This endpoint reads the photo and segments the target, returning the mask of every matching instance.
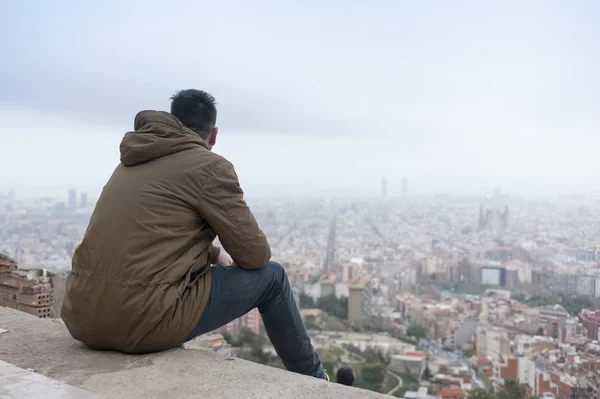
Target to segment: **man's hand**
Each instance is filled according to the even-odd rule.
[[[221,249],[219,255],[217,259],[217,264],[219,264],[225,266],[233,266],[233,261],[229,254],[222,248]]]

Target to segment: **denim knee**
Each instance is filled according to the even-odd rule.
[[[282,283],[287,281],[287,275],[285,270],[281,264],[277,262],[273,261],[271,261],[263,268],[271,275],[275,281]]]
[[[280,263],[274,261],[270,261],[264,268],[265,269],[271,273],[275,275],[278,275],[285,274],[285,271]]]

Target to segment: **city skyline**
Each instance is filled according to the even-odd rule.
[[[541,179],[527,178],[518,179],[478,178],[460,178],[452,180],[443,177],[437,178],[406,179],[404,173],[393,177],[386,177],[387,187],[387,195],[391,197],[430,197],[438,195],[449,195],[459,197],[483,197],[493,193],[494,188],[501,186],[510,196],[522,198],[551,199],[574,196],[594,198],[600,196],[600,186],[594,182],[572,180],[570,185],[567,181],[562,185]],[[299,196],[319,198],[328,197],[339,198],[343,197],[358,198],[382,197],[382,179],[377,176],[342,180],[338,178],[313,180],[311,184],[297,186],[293,184],[293,180],[264,182],[258,181],[243,171],[237,171],[241,178],[241,183],[247,198],[256,199],[274,197],[282,198]],[[69,189],[74,188],[78,191],[88,193],[91,199],[99,197],[104,181],[97,184],[62,185],[0,184],[0,193],[7,195],[13,189],[18,199],[44,197],[65,198]],[[305,183],[309,183],[308,179],[299,178]],[[405,181],[407,186],[405,195]]]
[[[353,362],[347,350],[365,358],[376,351],[386,358],[372,357],[368,367],[377,367],[390,384],[374,381],[367,389],[385,393],[417,390],[420,382],[434,388],[439,397],[456,392],[467,393],[479,389],[508,390],[505,379],[513,379],[539,397],[546,392],[563,393],[568,397],[595,381],[586,373],[600,366],[600,347],[595,342],[600,324],[600,203],[592,198],[566,198],[555,201],[531,201],[515,198],[502,187],[492,187],[485,194],[470,198],[442,196],[423,197],[381,196],[383,178],[375,179],[377,193],[369,198],[317,198],[295,197],[263,199],[248,202],[271,247],[272,259],[282,263],[314,345],[329,371],[351,361],[355,371],[361,370],[363,362]],[[20,199],[16,189],[0,193],[0,305],[42,318],[59,317],[66,276],[70,273],[74,248],[81,242],[91,215],[93,201],[74,186],[62,192],[59,198]],[[265,335],[257,309],[191,344],[190,348],[201,347],[276,367],[283,367]],[[595,395],[579,399],[598,399]]]

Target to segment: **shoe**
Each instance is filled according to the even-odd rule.
[[[327,382],[330,382],[330,378],[328,374],[327,375],[327,371],[325,368],[323,371],[325,378]]]
[[[349,386],[353,386],[355,377],[354,378],[354,373],[352,369],[350,367],[344,366],[339,369],[338,369],[336,377],[336,382],[340,384]]]

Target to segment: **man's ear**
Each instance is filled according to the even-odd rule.
[[[210,148],[214,146],[216,144],[216,140],[218,133],[218,127],[215,127],[207,138],[207,143]]]

